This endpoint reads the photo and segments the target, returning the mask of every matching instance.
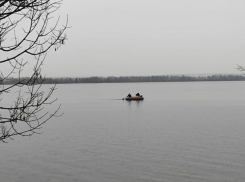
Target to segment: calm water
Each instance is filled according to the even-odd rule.
[[[58,118],[54,118],[42,128],[43,134],[25,138],[16,138],[7,144],[1,144],[0,179],[5,182],[69,182],[77,181],[88,182],[166,182],[245,182],[245,176],[245,93],[245,82],[193,82],[191,83],[150,83],[82,84],[58,85],[58,89],[55,94],[59,99],[58,103],[62,103],[61,111],[64,115]],[[145,100],[140,102],[132,101],[115,100],[125,96],[129,93],[134,94],[138,92],[144,95]]]

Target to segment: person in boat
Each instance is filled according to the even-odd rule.
[[[140,94],[138,92],[135,97],[140,97]]]
[[[131,97],[131,96],[130,92],[127,97]]]

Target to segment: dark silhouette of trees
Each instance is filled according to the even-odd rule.
[[[15,136],[29,136],[38,132],[42,125],[57,114],[58,108],[51,113],[45,110],[45,105],[51,104],[55,101],[50,98],[55,89],[55,85],[52,86],[49,91],[45,91],[41,88],[45,80],[41,73],[41,68],[47,53],[52,47],[56,50],[65,42],[66,38],[64,32],[67,28],[68,19],[62,27],[58,26],[59,18],[53,21],[52,17],[61,4],[63,0],[1,0],[0,3],[0,141],[6,141],[7,137],[12,139]],[[27,64],[33,64],[33,70],[30,77],[22,77],[23,72],[27,69]]]
[[[169,75],[149,76],[128,76],[112,77],[114,76],[106,77],[102,77],[92,76],[94,77],[72,78],[67,77],[63,78],[46,78],[43,83],[48,84],[59,84],[80,83],[113,83],[134,82],[184,82],[205,81],[245,81],[245,76],[243,75],[233,75],[229,74],[231,75],[219,75],[199,76],[175,75]],[[11,84],[15,83],[19,80],[16,78],[9,77],[5,82],[5,84]],[[24,80],[28,80],[30,78],[24,78]]]

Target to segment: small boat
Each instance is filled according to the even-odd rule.
[[[138,101],[140,100],[144,100],[144,97],[140,96],[142,97],[126,97],[125,100],[130,101],[134,100],[138,100]]]

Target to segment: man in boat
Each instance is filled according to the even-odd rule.
[[[138,92],[135,97],[139,97],[140,95]]]
[[[127,97],[131,97],[131,96],[130,92]]]

